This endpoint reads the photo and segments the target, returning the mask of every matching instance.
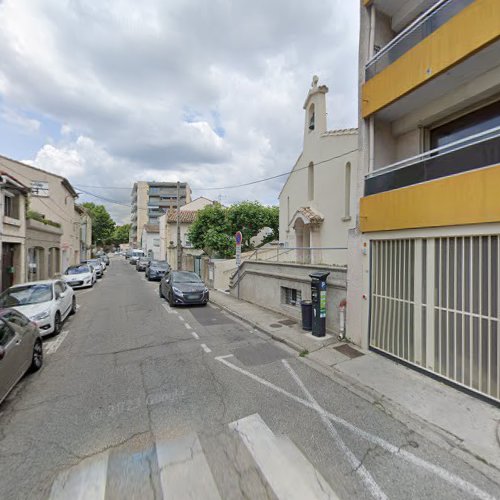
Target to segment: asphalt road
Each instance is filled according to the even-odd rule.
[[[45,341],[45,366],[40,372],[25,377],[0,408],[0,495],[1,499],[76,498],[108,499],[191,498],[269,498],[273,499],[354,498],[495,498],[500,491],[497,472],[480,470],[423,437],[414,430],[324,375],[290,351],[214,307],[170,308],[158,295],[158,284],[149,282],[122,258],[113,260],[105,276],[92,291],[78,291],[79,312],[65,324],[62,335]]]

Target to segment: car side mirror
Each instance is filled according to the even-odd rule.
[[[5,352],[6,352],[4,347],[2,346],[0,346],[0,360],[2,360],[5,356]]]

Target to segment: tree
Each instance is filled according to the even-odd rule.
[[[87,202],[82,205],[89,213],[92,220],[92,240],[94,245],[103,245],[109,242],[112,238],[115,227],[115,223],[103,205],[97,205],[91,202]]]
[[[195,220],[190,229],[189,238],[194,247],[202,249],[210,256],[216,255],[225,258],[234,257],[235,249],[234,236],[237,231],[241,231],[243,236],[242,250],[247,251],[254,248],[250,240],[264,228],[269,226],[272,230],[272,234],[264,240],[269,241],[278,238],[279,214],[279,207],[267,207],[258,202],[245,201],[226,208],[218,204],[210,205],[199,211]]]
[[[112,239],[111,237],[112,243],[116,246],[117,246],[122,243],[129,243],[130,224],[126,224],[121,226],[116,226],[113,232]]]

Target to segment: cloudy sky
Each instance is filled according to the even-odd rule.
[[[260,179],[290,170],[302,148],[303,104],[314,73],[319,75],[321,83],[329,86],[328,107],[330,129],[356,126],[357,100],[357,53],[359,2],[350,0],[39,0],[0,0],[0,154],[33,164],[67,177],[75,187],[128,205],[134,180],[188,181],[195,196],[203,195],[229,203],[245,199],[275,203],[284,178],[241,189],[208,190]],[[123,206],[104,203],[118,222],[128,222],[129,210]],[[101,201],[83,194],[81,200]]]

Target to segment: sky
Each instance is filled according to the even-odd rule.
[[[0,154],[67,177],[79,192],[85,191],[121,203],[117,205],[83,193],[79,200],[104,204],[118,224],[129,222],[131,186],[137,180],[189,182],[194,197],[205,196],[229,204],[244,200],[257,200],[267,204],[277,204],[284,177],[238,189],[216,189],[249,182],[290,171],[302,149],[304,114],[302,107],[314,74],[328,87],[328,129],[357,127],[357,83],[359,16],[359,1],[343,0],[98,0],[0,0]]]

